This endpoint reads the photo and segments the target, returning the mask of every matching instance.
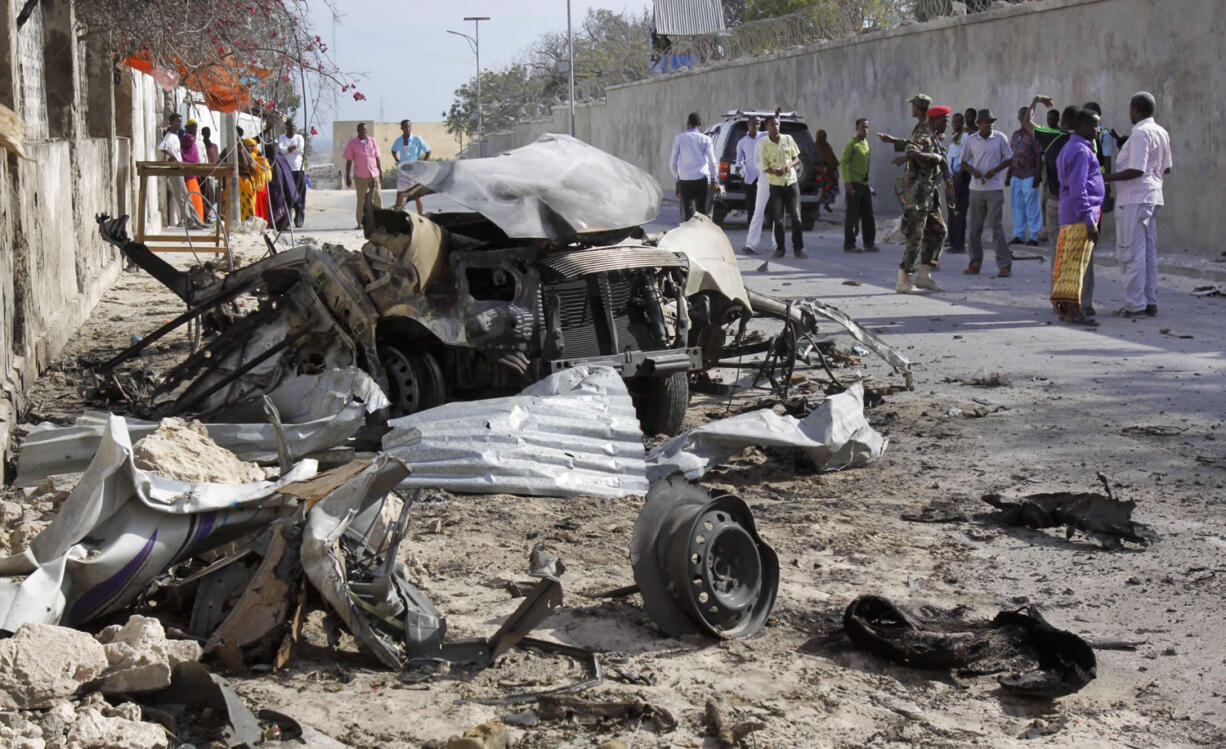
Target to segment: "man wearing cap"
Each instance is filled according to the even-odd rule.
[[[976,119],[979,131],[967,139],[962,152],[962,170],[971,175],[969,206],[969,226],[970,262],[964,274],[976,275],[980,272],[983,256],[982,236],[985,217],[992,224],[994,245],[999,277],[1010,277],[1012,256],[1007,246],[1003,228],[1004,172],[1012,162],[1012,151],[1008,139],[1003,133],[994,130],[995,115],[987,108],[978,110]]]
[[[396,139],[391,148],[394,161],[397,165],[422,160],[429,160],[431,153],[430,148],[420,136],[412,133],[412,124],[410,120],[406,119],[400,122],[402,136]],[[397,195],[394,210],[400,210],[407,200],[406,193],[417,184],[397,168]],[[422,202],[419,196],[415,201],[418,214],[423,214]]]
[[[906,244],[904,255],[900,265],[896,289],[897,293],[908,293],[917,288],[941,291],[930,275],[938,260],[946,234],[946,226],[941,214],[938,197],[940,187],[949,181],[949,171],[940,140],[947,126],[951,109],[947,106],[935,106],[926,109],[926,122],[923,128],[916,127],[917,136],[904,143],[904,155],[893,160],[894,165],[905,165],[902,199],[904,211],[901,224]],[[917,255],[921,261],[917,272],[915,267]],[[915,273],[914,283],[910,276]]]
[[[932,99],[927,94],[919,93],[906,100],[912,105],[912,116],[916,118],[917,122],[909,138],[905,139],[883,133],[877,133],[882,142],[893,144],[895,151],[901,152],[905,151],[909,143],[913,143],[928,130],[927,111],[931,105]]]

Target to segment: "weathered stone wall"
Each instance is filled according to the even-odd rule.
[[[30,162],[3,151],[0,160],[0,384],[0,458],[6,453],[12,426],[23,417],[23,392],[64,347],[122,269],[118,251],[99,240],[94,216],[99,213],[116,213],[121,203],[130,207],[135,199],[131,163],[152,158],[162,101],[150,77],[128,71],[121,72],[123,95],[114,96],[109,56],[90,56],[77,38],[70,0],[44,0],[19,30],[15,23],[15,0],[0,0],[0,102],[27,118],[25,149]],[[158,225],[156,202],[148,212],[154,228]]]
[[[576,108],[576,135],[649,171],[664,183],[672,182],[667,163],[673,135],[683,129],[687,112],[696,111],[709,123],[730,109],[796,109],[806,116],[811,129],[826,128],[838,154],[853,133],[855,118],[869,117],[873,131],[909,134],[912,124],[905,98],[922,91],[959,111],[970,106],[993,108],[1006,134],[1016,129],[1016,110],[1038,93],[1051,94],[1059,106],[1099,101],[1106,125],[1127,133],[1129,97],[1140,89],[1152,92],[1158,99],[1157,120],[1170,130],[1175,166],[1167,184],[1160,231],[1163,243],[1217,257],[1226,227],[1226,215],[1215,198],[1226,165],[1220,124],[1226,116],[1226,68],[1219,53],[1226,34],[1226,2],[1215,0],[1046,0],[1003,9],[929,22],[667,76],[610,89],[604,104]],[[871,179],[877,188],[879,212],[898,211],[891,189],[899,173],[884,145],[873,138]],[[530,141],[542,131],[567,132],[567,111],[558,106],[551,121],[521,124],[501,147],[514,147]]]

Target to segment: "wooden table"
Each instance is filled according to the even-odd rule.
[[[223,231],[223,221],[228,220],[228,211],[222,206],[216,206],[217,218],[213,232],[209,234],[193,235],[188,245],[186,233],[168,234],[145,234],[145,225],[148,177],[192,177],[201,178],[212,177],[221,180],[231,180],[231,188],[237,190],[237,180],[234,175],[234,165],[230,163],[190,163],[170,161],[138,161],[136,165],[139,183],[137,219],[135,241],[145,244],[153,252],[210,252],[215,255],[223,254],[230,257],[227,233]]]

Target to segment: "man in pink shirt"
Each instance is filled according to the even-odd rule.
[[[382,172],[378,148],[373,138],[368,137],[365,124],[360,122],[357,126],[357,136],[348,143],[343,153],[343,157],[346,161],[346,187],[356,187],[356,229],[362,226],[367,195],[371,196],[374,207],[381,208],[380,185]]]

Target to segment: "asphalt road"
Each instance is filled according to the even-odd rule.
[[[965,276],[966,254],[945,254],[935,279],[945,292],[901,295],[893,291],[903,247],[879,242],[880,253],[846,253],[842,251],[842,214],[835,213],[805,235],[806,260],[791,258],[790,238],[787,257],[769,262],[769,272],[757,272],[767,256],[739,256],[739,265],[747,284],[760,292],[781,296],[816,296],[839,307],[907,353],[916,364],[917,389],[947,377],[1000,371],[1017,381],[1046,378],[1079,401],[1077,406],[1093,417],[1135,423],[1191,421],[1206,426],[1221,422],[1226,411],[1226,335],[1222,323],[1226,297],[1194,297],[1191,289],[1211,282],[1181,276],[1159,275],[1159,316],[1132,320],[1112,316],[1124,303],[1118,268],[1098,264],[1095,306],[1101,327],[1090,329],[1059,323],[1049,301],[1051,265],[1045,260],[1015,260],[1011,278],[995,278],[990,246],[985,240],[987,260],[980,276]],[[662,231],[680,221],[676,203],[666,203],[651,231]],[[746,231],[743,221],[734,220],[725,228],[735,249],[743,247]],[[1015,245],[1015,253],[1034,255],[1033,248]],[[1114,245],[1099,249],[1113,253]]]

